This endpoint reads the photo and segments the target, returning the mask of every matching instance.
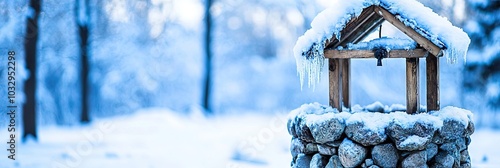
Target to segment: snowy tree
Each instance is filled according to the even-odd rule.
[[[500,60],[500,1],[488,0],[468,0],[467,3],[468,8],[467,12],[468,18],[464,28],[471,38],[472,41],[469,50],[468,59],[463,76],[464,95],[463,100],[464,104],[469,108],[473,108],[478,109],[482,112],[484,117],[478,119],[480,124],[496,123],[494,117],[489,117],[488,111],[500,110],[500,66],[499,68]]]
[[[88,56],[89,50],[88,43],[89,35],[89,12],[90,8],[89,7],[89,0],[78,0],[75,4],[75,15],[77,23],[80,41],[80,59],[81,67],[80,71],[81,77],[81,103],[82,101],[81,108],[81,116],[80,121],[85,123],[90,121],[89,116],[89,108],[88,108],[90,104],[88,103],[89,85],[88,78],[89,80],[89,54]]]
[[[212,26],[213,28],[212,18],[211,14],[210,9],[212,5],[212,0],[206,0],[205,5],[205,36],[204,40],[205,56],[205,78],[203,92],[203,100],[202,105],[207,113],[211,113],[211,108],[210,104],[211,96],[211,86],[212,80],[211,82],[212,76]]]
[[[23,126],[24,130],[22,138],[25,140],[30,137],[37,138],[36,123],[36,114],[37,106],[36,108],[37,101],[36,97],[37,79],[37,45],[38,41],[39,31],[38,21],[41,10],[41,0],[30,0],[29,6],[34,12],[32,16],[27,18],[27,22],[25,40],[24,47],[26,56],[25,56],[27,68],[30,74],[24,86],[24,91],[26,95],[26,101],[23,105]]]

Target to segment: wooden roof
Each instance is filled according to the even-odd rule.
[[[407,35],[417,43],[419,47],[423,48],[433,55],[438,56],[442,56],[442,50],[446,49],[444,44],[441,43],[437,45],[433,43],[428,39],[417,32],[417,31],[424,32],[416,28],[417,30],[407,26],[396,17],[397,15],[390,12],[383,7],[377,5],[373,5],[366,8],[364,8],[362,12],[358,17],[352,18],[340,32],[342,38],[337,39],[335,34],[325,42],[325,51],[328,50],[335,49],[339,46],[345,46],[349,43],[358,43],[375,30],[386,20]]]

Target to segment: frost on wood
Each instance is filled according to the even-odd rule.
[[[363,9],[373,5],[381,6],[396,16],[397,19],[430,41],[441,49],[442,53],[447,59],[449,63],[456,63],[458,57],[462,57],[465,61],[470,39],[466,33],[460,28],[453,26],[446,18],[442,17],[435,13],[429,8],[414,0],[352,0],[337,2],[334,6],[323,11],[316,16],[311,24],[311,28],[302,36],[298,40],[293,50],[297,63],[297,70],[302,86],[304,82],[305,75],[308,75],[308,85],[313,87],[320,80],[320,73],[325,61],[323,53],[326,41],[333,37],[339,40],[342,38],[341,32],[350,20],[357,17],[362,13]],[[388,42],[391,40],[381,40],[376,43],[387,46],[392,49],[400,48],[407,49],[412,49],[414,45],[406,43],[407,41],[396,40],[395,42]],[[354,45],[348,46],[343,46],[354,49],[369,47],[369,45],[364,47],[361,45],[368,45],[360,43],[359,46]]]

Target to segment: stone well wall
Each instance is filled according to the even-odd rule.
[[[290,150],[293,157],[291,166],[295,168],[309,168],[366,167],[372,168],[383,167],[443,167],[447,168],[456,167],[471,167],[468,146],[471,141],[470,136],[474,130],[474,125],[472,121],[472,112],[454,107],[446,107],[439,111],[410,115],[403,112],[387,112],[383,113],[375,112],[339,112],[335,109],[315,103],[316,104],[306,104],[290,113],[288,123],[288,131],[292,137]]]

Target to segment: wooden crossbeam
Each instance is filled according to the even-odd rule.
[[[374,52],[370,50],[325,50],[324,53],[325,58],[336,58],[340,59],[357,58],[375,58],[374,56]],[[421,58],[425,57],[426,53],[426,49],[416,49],[412,50],[392,50],[388,52],[388,58]]]
[[[403,32],[419,44],[433,55],[436,56],[442,56],[441,52],[441,48],[440,48],[426,38],[421,35],[413,29],[412,28],[407,26],[388,11],[382,7],[376,5],[375,9],[375,13],[379,14],[381,16],[386,20],[388,21],[401,31]]]

